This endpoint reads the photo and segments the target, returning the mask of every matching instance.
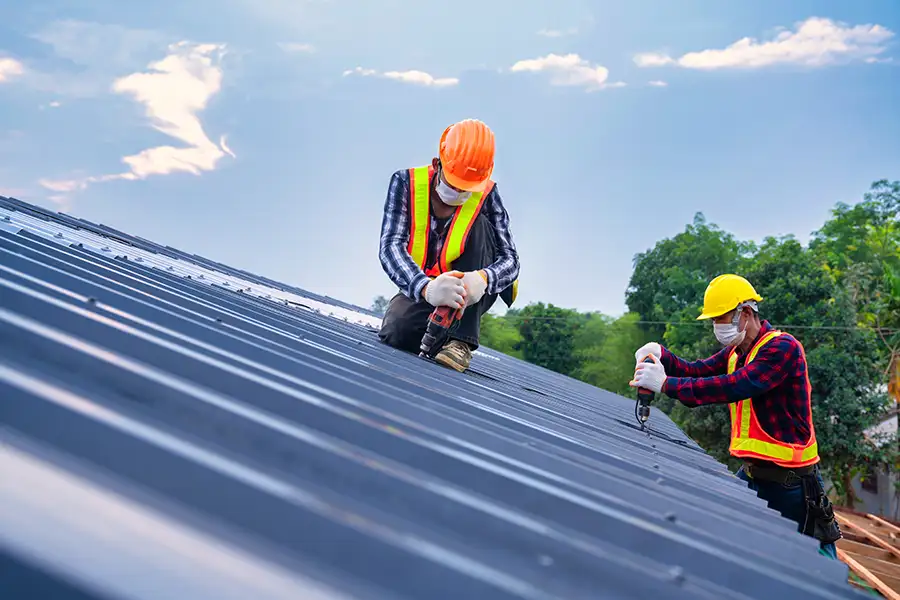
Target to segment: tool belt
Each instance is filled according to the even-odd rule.
[[[802,486],[805,514],[804,521],[799,524],[801,532],[820,541],[821,545],[831,543],[843,538],[839,526],[834,516],[833,506],[819,481],[817,465],[797,468],[786,468],[775,465],[745,462],[744,467],[745,472],[753,479],[787,485],[798,483]]]
[[[764,464],[753,462],[745,462],[744,467],[744,471],[753,479],[761,481],[773,482],[783,485],[787,485],[799,482],[804,476],[811,476],[815,477],[816,470],[814,465],[796,468],[788,468],[782,467],[772,464]]]

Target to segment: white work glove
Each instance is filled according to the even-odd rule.
[[[652,355],[661,360],[662,349],[660,344],[656,342],[650,342],[638,349],[635,353],[636,364],[641,363],[648,355]]]
[[[663,385],[667,378],[664,367],[657,357],[651,354],[651,360],[654,362],[646,363],[641,362],[637,364],[633,380],[628,383],[632,387],[639,387],[651,390],[656,393],[660,393]]]
[[[463,273],[456,271],[451,271],[440,275],[428,283],[424,291],[424,300],[435,307],[444,306],[458,309],[464,307],[466,299],[466,289],[462,279]]]
[[[480,301],[484,294],[487,286],[487,280],[481,275],[479,271],[473,271],[464,273],[462,280],[467,292],[467,299],[466,306],[473,305]]]

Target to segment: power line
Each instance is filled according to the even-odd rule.
[[[817,325],[773,324],[773,327],[781,329],[829,330],[840,331],[869,330],[887,334],[900,333],[900,328],[891,328],[864,326],[837,326]],[[491,317],[508,321],[532,320],[537,321],[566,321],[578,319],[576,317],[552,317],[517,315],[497,315],[488,313]],[[685,325],[710,327],[708,323],[697,321],[683,321],[677,322],[667,321],[639,320],[637,321],[629,321],[628,324],[653,325],[667,325],[680,326]]]

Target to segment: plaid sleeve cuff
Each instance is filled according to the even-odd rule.
[[[416,301],[425,300],[422,296],[422,292],[424,288],[431,280],[428,276],[423,273],[419,273],[414,279],[410,286],[411,300]]]
[[[495,294],[499,292],[494,289],[497,278],[496,274],[490,265],[480,270],[484,272],[486,279],[486,287],[485,294]]]

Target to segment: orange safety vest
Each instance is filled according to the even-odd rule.
[[[430,184],[434,174],[434,167],[429,165],[409,169],[410,181],[410,193],[409,202],[410,224],[408,251],[415,262],[428,276],[433,278],[445,272],[452,271],[452,263],[463,253],[468,236],[486,198],[493,188],[494,182],[490,179],[484,191],[473,193],[464,204],[456,208],[440,255],[434,265],[426,266],[427,252],[430,228]],[[512,305],[518,294],[518,279],[511,286],[500,292],[500,296],[508,306]]]
[[[811,387],[806,373],[807,399],[810,412],[810,438],[805,444],[794,444],[782,442],[772,437],[763,430],[754,411],[752,398],[729,404],[731,420],[731,440],[729,450],[733,456],[741,458],[753,458],[769,461],[786,468],[797,468],[814,464],[820,461],[817,450],[817,443],[811,416]],[[779,335],[784,335],[781,331],[774,330],[768,332],[753,346],[748,354],[746,364],[753,360],[762,346]],[[738,357],[735,349],[731,349],[728,360],[727,374],[733,373],[736,369]],[[805,354],[801,344],[801,355],[805,358]]]
[[[480,211],[485,199],[493,187],[493,181],[489,181],[485,191],[473,193],[467,201],[455,210],[440,256],[435,264],[425,267],[430,227],[430,183],[435,171],[431,165],[426,166],[410,169],[410,232],[408,250],[414,261],[428,276],[433,277],[452,270],[452,263],[465,251],[465,244],[472,226]]]

